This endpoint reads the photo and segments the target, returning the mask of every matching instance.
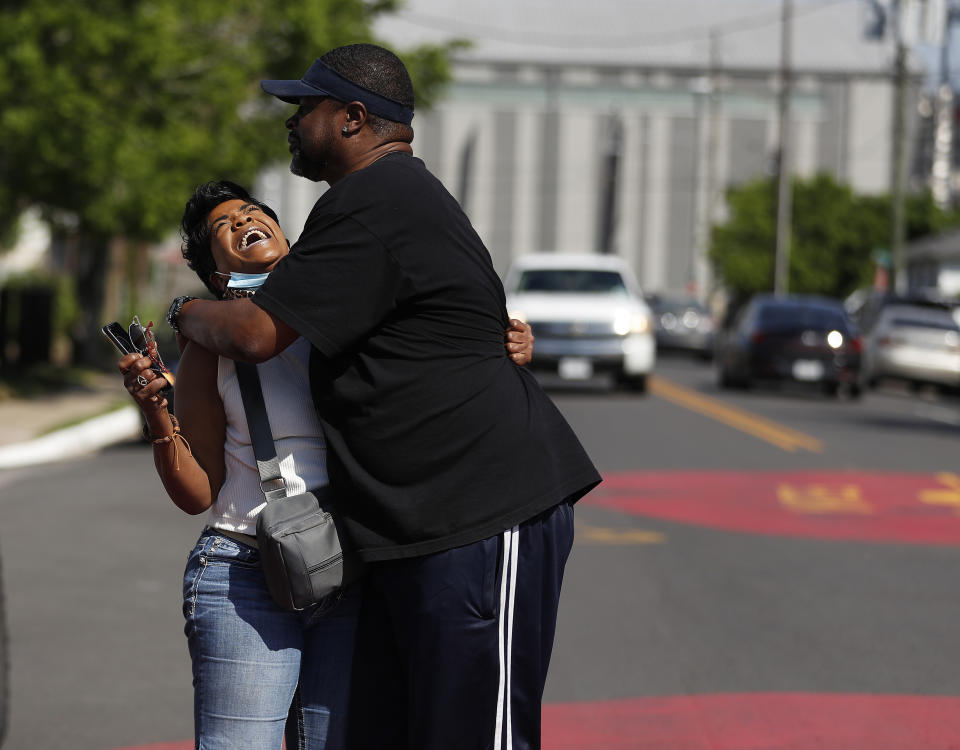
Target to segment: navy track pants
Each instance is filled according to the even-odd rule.
[[[357,636],[349,714],[349,747],[354,750],[533,750],[540,748],[541,701],[552,649],[563,570],[573,542],[573,507],[567,501],[493,538],[423,557],[373,563],[368,566]]]

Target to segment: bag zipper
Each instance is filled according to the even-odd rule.
[[[344,556],[342,552],[317,565],[311,567],[307,569],[308,576],[333,566],[340,562]]]

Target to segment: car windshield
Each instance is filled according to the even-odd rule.
[[[757,318],[758,327],[768,331],[789,330],[804,328],[815,330],[828,330],[835,329],[843,332],[847,330],[847,323],[843,312],[820,306],[815,306],[796,304],[779,304],[765,306],[760,309]]]
[[[627,290],[622,276],[615,271],[578,269],[530,269],[522,272],[518,282],[516,292],[577,293],[627,295]]]
[[[929,328],[943,330],[958,330],[958,325],[950,313],[946,311],[933,308],[907,307],[893,307],[884,312],[889,325],[900,327],[912,327]]]
[[[662,300],[654,304],[654,306],[658,313],[672,313],[677,314],[692,310],[700,314],[705,314],[706,310],[700,303],[695,300]]]

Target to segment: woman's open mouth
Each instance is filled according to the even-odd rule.
[[[268,239],[271,237],[265,231],[257,227],[252,227],[245,232],[241,237],[239,245],[239,250],[245,250],[257,243]]]

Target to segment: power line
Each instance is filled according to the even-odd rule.
[[[635,47],[639,44],[646,46],[666,46],[691,41],[699,41],[715,30],[722,36],[781,23],[780,9],[774,12],[747,16],[725,22],[660,32],[606,35],[593,35],[580,33],[560,34],[545,33],[527,30],[518,31],[482,24],[474,24],[461,20],[404,10],[397,13],[397,18],[426,28],[487,40],[538,46],[564,48],[588,48],[592,47],[615,48]],[[858,2],[862,0],[821,0],[814,2],[806,3],[803,10],[794,10],[794,17],[819,11],[825,8],[842,4]]]

